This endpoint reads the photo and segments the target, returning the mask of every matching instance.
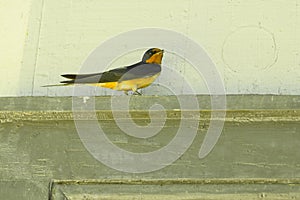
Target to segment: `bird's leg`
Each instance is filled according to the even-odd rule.
[[[137,91],[134,91],[133,95],[142,95],[142,93],[136,90]]]
[[[142,95],[139,91],[138,93],[138,89],[135,87],[136,88],[132,88],[133,94],[134,95]]]

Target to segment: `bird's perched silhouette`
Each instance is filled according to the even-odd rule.
[[[158,48],[151,48],[145,52],[141,61],[132,65],[120,68],[113,69],[105,72],[89,74],[66,74],[60,75],[70,80],[61,81],[62,84],[58,85],[47,85],[50,86],[65,86],[77,84],[84,84],[103,87],[106,88],[123,91],[127,94],[128,91],[133,91],[134,93],[141,94],[136,90],[149,86],[159,75],[161,71],[161,64],[163,56],[164,51]]]

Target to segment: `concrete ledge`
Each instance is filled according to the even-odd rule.
[[[150,96],[125,96],[117,97],[123,99],[130,98],[129,112],[133,121],[140,125],[149,123],[149,107],[155,103],[163,105],[166,110],[166,122],[159,133],[152,137],[144,139],[133,137],[123,132],[114,121],[113,115],[110,109],[111,97],[95,97],[95,111],[99,124],[109,140],[119,148],[132,152],[150,152],[164,147],[174,138],[180,125],[182,115],[190,120],[200,120],[195,139],[187,151],[177,160],[173,163],[160,170],[142,174],[135,174],[125,173],[106,166],[94,158],[83,145],[73,120],[75,114],[77,120],[94,120],[92,113],[84,111],[72,113],[72,97],[34,97],[0,98],[0,196],[4,196],[8,199],[73,199],[190,199],[232,200],[239,199],[300,199],[300,156],[298,152],[300,137],[300,96],[249,95],[237,96],[227,96],[227,107],[224,127],[221,135],[215,147],[207,157],[199,159],[198,154],[211,120],[220,120],[210,108],[210,96],[197,96],[201,109],[181,110],[175,96],[164,96],[160,97]],[[83,97],[74,97],[81,101],[94,99]],[[160,113],[156,110],[153,117],[160,118]],[[123,117],[124,125],[132,125]],[[116,111],[121,116],[125,116],[123,111]],[[182,96],[188,100],[189,96]],[[90,133],[87,127],[86,134]]]
[[[14,122],[21,121],[59,121],[88,120],[94,120],[94,113],[96,113],[97,120],[105,121],[109,121],[114,120],[113,112],[104,110],[100,111],[98,110],[94,112],[77,112],[75,113],[76,117],[74,117],[74,113],[70,111],[61,111],[63,112],[55,111],[0,111],[0,123]],[[226,117],[223,119],[228,122],[267,122],[271,121],[278,122],[292,121],[296,122],[300,121],[300,109],[295,110],[244,110],[226,111]],[[183,116],[188,116],[190,120],[197,120],[206,122],[212,120],[224,120],[220,118],[211,117],[211,111],[187,111],[167,110],[166,112],[168,120],[179,120],[183,114]],[[149,119],[149,111],[130,111],[131,119],[140,120],[144,120]],[[125,112],[120,111],[116,113],[119,116],[125,116]],[[194,117],[193,112],[196,116],[196,112],[200,112],[200,119]],[[160,118],[160,113],[152,114],[159,118]],[[117,119],[122,120],[120,117]],[[126,121],[126,118],[123,119]]]
[[[111,110],[111,96],[101,96],[97,97],[0,97],[0,111],[68,111],[72,110],[72,98],[83,101],[95,98],[95,106],[96,110]],[[285,110],[300,109],[300,96],[296,95],[226,95],[227,103],[227,110],[242,110],[281,109]],[[130,98],[130,110],[144,110],[155,103],[158,103],[164,106],[167,110],[176,109],[180,109],[177,98],[176,96],[119,96],[118,99],[126,99]],[[197,97],[199,104],[201,110],[211,110],[210,96],[206,95],[198,95]],[[180,96],[184,99],[189,100],[190,96]]]
[[[49,192],[50,200],[63,199],[63,198],[72,200],[79,199],[108,199],[141,199],[148,200],[159,199],[192,200],[196,199],[203,200],[222,200],[220,199],[230,200],[241,199],[246,200],[273,199],[271,200],[282,199],[280,200],[297,199],[300,197],[299,189],[300,179],[142,179],[120,180],[112,179],[103,179],[99,180],[53,180],[50,185]],[[254,187],[256,191],[252,191]]]
[[[29,97],[7,98],[0,98],[0,122],[25,121],[69,120],[73,120],[76,113],[76,119],[85,120],[92,120],[94,112],[99,120],[113,120],[114,118],[111,108],[111,97],[104,97],[95,97],[95,111],[72,111],[72,97],[59,97],[55,98],[49,97]],[[233,122],[286,121],[300,121],[300,96],[296,96],[252,95],[232,95],[227,97],[227,108],[225,121]],[[132,119],[149,119],[149,107],[154,104],[160,104],[166,109],[167,119],[179,119],[183,115],[188,115],[192,119],[203,121],[214,120],[221,120],[217,118],[212,118],[212,112],[219,112],[217,111],[212,111],[210,107],[210,96],[197,96],[200,109],[190,110],[189,111],[181,110],[178,102],[176,96],[164,96],[160,97],[150,96],[121,96],[120,98],[126,99],[130,97],[130,105],[129,109]],[[193,118],[193,113],[200,112],[200,119]],[[84,101],[85,97],[73,97]],[[157,111],[156,117],[160,117],[159,111]],[[117,111],[123,117],[122,111]],[[188,100],[189,96],[182,96]]]

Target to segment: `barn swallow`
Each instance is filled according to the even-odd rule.
[[[87,74],[64,74],[60,76],[71,80],[60,81],[61,84],[56,86],[64,86],[78,84],[84,84],[112,89],[115,90],[124,91],[126,95],[129,91],[133,91],[134,94],[140,94],[137,90],[148,86],[160,75],[161,69],[161,64],[163,56],[164,50],[157,48],[151,48],[145,52],[143,56],[141,61],[132,65],[114,69],[107,71],[99,73]]]

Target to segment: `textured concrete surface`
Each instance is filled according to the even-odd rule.
[[[298,199],[300,194],[300,154],[296,151],[299,147],[300,131],[299,96],[264,96],[246,95],[227,97],[229,110],[221,136],[213,150],[205,159],[199,159],[198,154],[201,144],[209,126],[209,98],[204,96],[197,97],[204,107],[202,118],[199,124],[197,135],[189,149],[177,160],[172,164],[160,170],[148,173],[134,174],[121,172],[108,167],[98,161],[86,150],[79,137],[71,113],[71,97],[52,98],[48,97],[34,97],[0,98],[0,197],[7,199],[75,199],[116,199],[120,198],[129,199],[172,199],[176,193],[176,199]],[[133,152],[149,152],[167,145],[174,136],[180,125],[180,118],[176,115],[178,109],[173,97],[134,96],[131,103],[136,106],[131,109],[133,119],[138,124],[143,125],[150,123],[144,106],[156,102],[168,105],[167,112],[167,121],[160,133],[153,137],[145,139],[136,138],[123,133],[109,114],[109,97],[97,97],[98,113],[105,112],[104,117],[99,117],[98,123],[102,127],[110,141],[122,149]]]

